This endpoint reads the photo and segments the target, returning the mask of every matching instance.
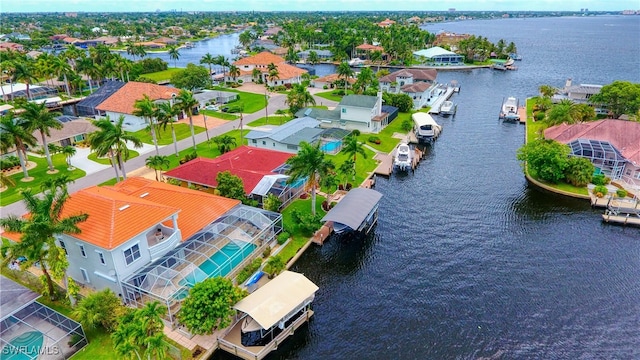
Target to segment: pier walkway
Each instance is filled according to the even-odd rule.
[[[450,98],[454,92],[454,87],[448,85],[444,93],[445,94],[442,94],[432,103],[431,108],[428,113],[431,114],[436,114],[440,113],[440,111],[442,104]]]

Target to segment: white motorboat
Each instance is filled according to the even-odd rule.
[[[500,114],[499,113],[499,118],[506,121],[520,121],[520,116],[518,110],[519,104],[518,99],[514,97],[507,97],[503,102]]]
[[[454,115],[456,111],[456,105],[451,101],[444,101],[441,106],[440,110],[440,114],[445,115]]]
[[[409,171],[412,167],[412,151],[410,147],[406,142],[402,142],[397,146],[394,162],[394,168],[403,171]]]

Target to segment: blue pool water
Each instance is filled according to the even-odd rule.
[[[11,340],[2,350],[2,359],[11,360],[23,360],[34,359],[38,357],[44,341],[43,334],[38,331],[30,331],[20,335]]]
[[[208,278],[219,276],[224,276],[231,272],[235,267],[251,254],[256,247],[256,245],[249,243],[237,242],[239,243],[230,242],[211,256],[209,260],[202,263],[199,267],[200,271],[195,271],[185,277],[180,283],[182,285],[187,285],[191,286]],[[187,294],[179,294],[178,298],[183,298]]]
[[[332,142],[326,143],[321,146],[321,149],[325,152],[331,153],[336,152],[337,149],[339,149],[341,142],[339,141],[336,141]]]

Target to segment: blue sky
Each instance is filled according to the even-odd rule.
[[[396,1],[388,0],[220,0],[60,0],[1,0],[0,5],[0,12],[60,12],[64,11],[105,12],[130,12],[134,11],[149,12],[158,10],[165,11],[173,9],[185,11],[232,11],[236,10],[245,11],[249,10],[260,11],[301,11],[334,10],[358,11],[367,10],[396,10],[439,11],[454,8],[458,10],[526,10],[549,11],[564,10],[577,11],[584,7],[592,11],[604,11],[630,9],[640,9],[640,0],[400,0]]]

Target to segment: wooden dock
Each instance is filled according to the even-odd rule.
[[[522,106],[521,105],[518,109],[519,119],[520,124],[526,124],[527,119],[526,108]]]
[[[621,214],[616,215],[608,210],[602,215],[603,221],[609,223],[613,223],[625,225],[629,225],[640,226],[640,216],[627,213],[623,215]]]
[[[395,149],[389,154],[377,153],[374,157],[374,159],[380,161],[373,173],[377,175],[389,176],[393,173],[394,167],[393,161]],[[414,147],[414,155],[412,159],[412,171],[414,171],[418,165],[424,154],[418,147]]]

